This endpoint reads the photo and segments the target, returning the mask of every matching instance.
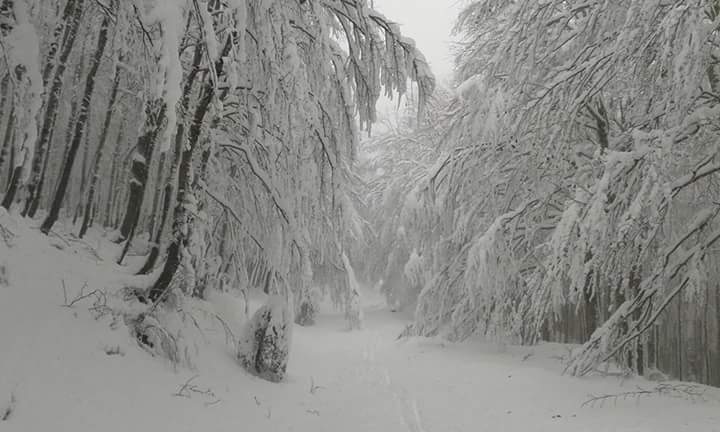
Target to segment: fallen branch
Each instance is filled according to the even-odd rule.
[[[93,307],[97,307],[100,302],[104,299],[106,299],[106,294],[98,289],[92,291],[88,293],[84,293],[84,291],[88,286],[87,282],[84,283],[76,297],[69,302],[68,303],[67,291],[64,279],[61,281],[63,289],[64,301],[63,307],[72,308],[73,306],[81,301],[91,297],[95,297],[95,303]]]
[[[616,404],[618,400],[626,400],[632,398],[638,400],[643,397],[647,397],[655,395],[677,398],[686,398],[693,401],[704,398],[704,390],[701,386],[690,384],[681,383],[675,384],[665,383],[661,383],[652,389],[645,389],[638,386],[636,391],[630,391],[614,394],[598,395],[590,395],[591,398],[582,403],[581,407],[598,405],[603,406],[605,402],[612,401]]]
[[[5,421],[9,420],[13,413],[15,408],[16,402],[15,394],[11,392],[10,399],[10,400],[8,404],[3,410],[1,413],[0,417],[0,421]]]
[[[190,378],[182,385],[178,391],[171,395],[178,397],[192,398],[192,394],[197,394],[204,397],[212,399],[203,404],[207,407],[220,403],[222,400],[216,396],[214,392],[209,388],[203,388],[193,384],[193,381],[197,379],[200,375],[195,375]]]

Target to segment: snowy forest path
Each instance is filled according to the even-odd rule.
[[[655,383],[638,379],[600,378],[581,379],[563,376],[560,357],[567,354],[565,346],[550,344],[533,347],[512,347],[474,341],[462,344],[453,344],[437,339],[412,338],[407,340],[395,340],[408,321],[386,310],[377,309],[366,311],[366,328],[360,331],[346,332],[341,315],[321,315],[315,327],[297,329],[290,375],[314,373],[313,381],[326,386],[318,392],[325,407],[322,415],[346,417],[342,431],[460,432],[465,431],[551,431],[555,432],[600,431],[638,432],[663,431],[720,431],[720,394],[713,389],[708,389],[704,400],[693,401],[659,396],[610,400],[601,405],[581,406],[593,395],[608,395],[653,388]],[[318,424],[315,430],[332,431],[332,422]]]
[[[295,325],[287,379],[276,385],[243,372],[222,329],[196,312],[202,332],[195,338],[191,322],[182,328],[182,337],[193,352],[193,366],[173,365],[160,356],[151,356],[136,344],[121,320],[106,315],[97,318],[91,307],[105,296],[80,298],[96,290],[107,290],[116,307],[123,304],[110,294],[130,282],[142,282],[113,263],[119,249],[91,230],[88,240],[80,241],[68,235],[45,237],[34,227],[8,225],[17,234],[10,249],[0,248],[0,257],[6,265],[9,284],[0,286],[0,413],[10,408],[11,414],[0,425],[2,432],[48,431],[191,431],[398,432],[550,431],[555,432],[720,432],[720,397],[716,389],[707,389],[705,401],[694,401],[654,396],[637,401],[633,398],[610,401],[603,406],[580,407],[590,395],[616,394],[655,386],[648,381],[607,378],[579,379],[561,376],[562,364],[556,357],[566,352],[562,345],[543,345],[532,348],[507,347],[473,341],[455,345],[438,339],[415,338],[396,340],[409,318],[380,307],[379,302],[365,307],[365,329],[349,332],[341,313],[319,314],[316,325],[304,328]],[[211,307],[207,302],[195,301],[187,305],[196,310]]]

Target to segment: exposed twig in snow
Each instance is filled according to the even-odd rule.
[[[310,394],[316,394],[317,391],[321,389],[323,389],[326,387],[315,385],[313,376],[312,378],[311,376],[310,391],[309,389]]]
[[[171,395],[181,397],[185,397],[189,398],[190,394],[188,393],[188,389],[191,385],[192,381],[193,381],[199,377],[199,375],[194,375],[185,382],[178,391]]]
[[[69,247],[72,245],[62,236],[56,232],[51,230],[50,233],[51,234],[55,236],[61,240]]]
[[[613,401],[614,404],[619,400],[626,400],[632,398],[638,400],[643,397],[653,396],[654,395],[671,397],[676,398],[685,398],[694,401],[699,399],[702,400],[705,392],[702,387],[694,384],[679,383],[675,384],[667,383],[661,383],[652,389],[645,389],[638,386],[636,391],[631,391],[615,394],[597,395],[590,395],[590,398],[582,404],[583,407],[588,406],[603,405],[607,401]]]
[[[104,352],[109,356],[116,356],[114,355],[124,356],[125,354],[122,350],[119,345],[115,345],[117,346],[107,346],[104,348]]]
[[[107,297],[105,293],[97,289],[92,291],[88,293],[84,293],[84,291],[88,286],[87,282],[84,283],[76,297],[69,302],[68,301],[67,292],[65,282],[63,278],[62,283],[64,298],[65,303],[61,306],[71,308],[76,304],[81,301],[91,297],[95,297],[96,301],[105,297]]]
[[[195,375],[190,378],[182,385],[178,391],[172,394],[173,396],[180,397],[191,398],[193,394],[197,394],[211,399],[213,399],[203,404],[207,407],[220,403],[222,400],[216,396],[214,392],[209,388],[203,388],[191,383],[196,379],[200,376],[199,375]]]
[[[9,248],[13,245],[13,240],[15,236],[15,234],[7,228],[1,224],[0,225],[0,237]]]
[[[7,406],[2,410],[2,414],[0,417],[0,421],[5,421],[9,420],[13,413],[15,408],[16,402],[15,394],[11,392],[10,399],[10,400]]]

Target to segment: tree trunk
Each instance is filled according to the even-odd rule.
[[[11,101],[10,111],[3,138],[2,148],[0,151],[0,173],[5,161],[9,159],[12,148],[12,144],[15,127],[14,105]],[[9,172],[12,172],[12,164],[10,166]],[[8,183],[9,185],[9,178]]]
[[[45,181],[48,175],[49,162],[51,158],[50,152],[55,135],[55,127],[53,127],[50,132],[47,151],[40,174],[39,180],[36,186],[27,216],[30,218],[34,218],[40,206],[44,189]],[[77,118],[78,104],[74,94],[70,98],[70,114],[68,120],[68,125],[66,129],[65,146],[61,160],[62,161],[60,171],[61,171],[68,154],[69,144],[72,139],[73,130],[72,125]],[[73,87],[79,87],[84,73],[85,63],[85,50],[84,47],[80,56],[79,65],[74,76]]]
[[[7,191],[4,198],[2,202],[2,207],[9,211],[12,205],[22,174],[22,165],[19,165],[12,168]]]
[[[75,209],[72,224],[74,226],[76,225],[78,217],[83,215],[82,200],[87,182],[87,169],[90,150],[89,129],[85,135],[83,155],[80,173],[80,177],[77,194],[70,193],[71,197],[77,196],[77,202],[75,203]]]
[[[95,192],[100,175],[99,171],[104,149],[106,142],[119,87],[120,79],[120,68],[118,63],[115,70],[115,76],[105,117],[104,123],[95,157],[85,209],[82,225],[78,237],[83,238],[87,231],[91,216],[91,210],[93,206]]]
[[[82,139],[87,121],[96,77],[108,39],[108,34],[110,23],[110,18],[106,15],[103,20],[99,34],[97,46],[96,50],[91,62],[91,67],[86,79],[86,84],[83,98],[75,127],[66,162],[61,174],[58,185],[49,213],[41,227],[41,231],[46,234],[50,232],[59,215],[61,205],[64,199],[70,176],[76,155]]]
[[[9,90],[10,77],[10,73],[8,71],[0,80],[0,126],[4,118],[4,114],[6,113],[6,105],[8,104],[8,100],[13,98],[7,96],[11,94]]]
[[[165,169],[165,163],[167,155],[165,151],[160,155],[160,159],[155,180],[155,189],[152,202],[151,212],[147,229],[151,236],[155,231],[155,226],[157,222],[157,214],[159,202],[162,195],[163,189],[162,179]]]
[[[190,223],[186,206],[186,194],[190,188],[190,180],[192,158],[194,150],[198,143],[204,121],[215,94],[215,88],[210,79],[206,78],[201,94],[188,130],[188,142],[182,154],[178,175],[177,201],[173,214],[173,239],[168,249],[168,255],[161,274],[149,292],[149,299],[153,302],[160,300],[168,288],[180,264],[182,249],[187,244],[186,226]],[[232,40],[229,36],[226,41],[219,59],[227,56],[232,46]],[[219,60],[215,65],[217,76],[221,76],[223,69],[223,61]]]
[[[124,246],[120,256],[117,261],[117,265],[122,265],[122,263],[124,259],[128,252],[134,237],[136,228],[136,224],[135,226],[133,226],[127,239]]]
[[[163,204],[161,216],[155,236],[153,245],[146,261],[142,268],[138,271],[137,275],[144,275],[150,273],[154,267],[160,254],[160,244],[162,240],[163,227],[165,226],[171,203],[172,186],[168,183],[165,188],[165,192],[163,198]]]
[[[35,202],[39,200],[42,187],[41,177],[48,157],[52,140],[53,130],[55,126],[63,83],[64,75],[67,68],[67,62],[74,46],[81,20],[84,0],[68,0],[65,6],[61,20],[55,30],[55,38],[50,48],[50,53],[43,72],[43,82],[46,88],[53,66],[55,55],[58,49],[61,48],[60,53],[52,82],[52,86],[48,93],[43,122],[38,139],[33,160],[26,204],[23,212],[23,216],[29,215],[33,217],[37,209]],[[58,45],[57,38],[63,33],[62,41]]]
[[[172,202],[173,190],[173,186],[183,153],[183,149],[185,134],[185,118],[180,116],[177,122],[174,141],[174,154],[173,161],[165,187],[163,203],[159,224],[154,224],[155,234],[155,244],[152,248],[148,257],[145,263],[138,274],[148,274],[153,268],[160,254],[160,243]],[[192,67],[183,87],[180,112],[182,116],[187,112],[193,87],[199,72],[199,69],[202,59],[203,50],[199,47],[195,49],[192,62]]]
[[[153,152],[153,148],[157,137],[163,126],[165,119],[167,106],[162,100],[155,100],[147,104],[146,111],[146,116],[144,133],[138,138],[130,169],[131,177],[129,184],[130,191],[124,218],[120,230],[119,242],[123,241],[128,238],[131,232],[138,222],[148,176],[148,170]]]
[[[20,160],[20,161],[15,160],[17,156],[17,149],[15,148],[16,132],[17,134],[16,127],[9,127],[7,132],[11,130],[12,138],[10,138],[10,144],[12,151],[12,162],[10,166],[10,176],[8,180],[8,187],[2,202],[2,207],[9,211],[15,198],[22,174],[24,161]],[[12,124],[15,124],[14,118]]]
[[[116,186],[116,175],[118,162],[121,156],[121,145],[124,135],[123,136],[125,122],[123,122],[117,137],[116,145],[111,168],[110,180],[107,192],[107,199],[105,207],[104,221],[103,223],[106,227],[111,225],[112,221],[112,212],[114,207],[114,203],[117,195],[114,191]]]

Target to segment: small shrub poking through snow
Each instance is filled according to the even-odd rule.
[[[298,310],[295,317],[295,323],[302,326],[310,326],[314,325],[318,309],[317,303],[313,297],[309,296],[307,298],[303,299],[300,303]]]
[[[16,400],[15,395],[11,393],[10,398],[10,399],[7,405],[1,409],[0,410],[0,421],[8,421],[13,414],[15,408]]]
[[[266,380],[273,382],[279,382],[285,377],[292,334],[292,328],[293,320],[287,303],[281,296],[272,296],[265,305],[258,309],[245,327],[238,345],[238,359],[244,368],[250,372]]]
[[[106,355],[111,356],[124,356],[125,354],[121,348],[119,348],[121,347],[117,345],[115,346],[105,346],[103,349]]]

